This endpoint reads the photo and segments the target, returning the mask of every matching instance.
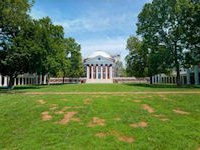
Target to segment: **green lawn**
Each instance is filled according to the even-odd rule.
[[[12,94],[3,93],[0,94],[0,149],[90,149],[145,149],[172,150],[176,149],[181,150],[185,149],[192,150],[197,150],[200,146],[200,94],[150,94],[146,95],[142,94],[106,95],[34,95]],[[67,85],[45,86],[38,86],[26,88],[17,87],[16,91],[24,92],[37,91],[57,92],[60,91],[80,91],[84,92],[101,91],[165,91],[172,91],[176,90],[181,91],[200,91],[200,88],[183,88],[167,87],[163,88],[155,87],[146,87],[143,85],[138,86],[121,84],[85,84],[81,85]]]
[[[16,86],[14,90],[14,91],[19,92],[123,92],[128,92],[147,91],[200,91],[200,86],[184,86],[178,87],[175,85],[160,85],[138,84],[66,84],[64,85],[59,85],[33,86]],[[4,91],[3,89],[1,90],[0,88],[0,91]]]

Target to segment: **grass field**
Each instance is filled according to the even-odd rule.
[[[16,86],[14,90],[12,91],[17,92],[132,92],[151,91],[200,91],[200,86],[184,86],[178,87],[175,85],[161,85],[157,84],[153,85],[145,84],[64,84],[66,85],[61,85],[39,86],[41,85],[35,86]],[[0,91],[5,91],[4,89],[0,89]]]
[[[200,147],[200,94],[144,94],[121,94],[101,95],[97,94],[89,95],[86,94],[82,95],[68,94],[70,95],[50,95],[46,94],[38,95],[37,94],[23,95],[27,92],[93,92],[112,92],[151,91],[195,91],[200,92],[199,88],[189,87],[177,88],[173,86],[154,86],[142,85],[120,84],[85,84],[81,85],[66,85],[17,87],[14,91],[18,94],[5,93],[3,89],[0,95],[0,149],[136,149],[181,150],[198,150]]]

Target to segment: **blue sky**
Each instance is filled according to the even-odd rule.
[[[94,50],[104,50],[112,54],[121,54],[122,61],[128,52],[125,48],[127,38],[131,35],[135,35],[136,28],[137,16],[141,10],[144,4],[151,0],[35,0],[35,3],[31,11],[31,16],[38,19],[47,16],[49,16],[52,20],[54,24],[63,25],[65,32],[65,37],[72,37],[76,39],[79,44],[80,42],[82,49],[82,54],[84,58],[91,54]]]

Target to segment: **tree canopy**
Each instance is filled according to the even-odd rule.
[[[132,51],[127,57],[127,61],[128,67],[132,66],[132,72],[135,72],[137,76],[144,76],[145,66],[147,71],[147,75],[150,76],[161,73],[165,73],[172,69],[176,69],[177,79],[177,85],[180,85],[180,68],[186,66],[187,63],[189,67],[193,64],[198,64],[200,59],[199,58],[200,53],[199,50],[199,34],[200,29],[198,24],[200,17],[200,2],[191,0],[154,0],[150,3],[145,4],[142,10],[138,16],[137,31],[138,36],[143,40],[138,43],[142,43],[143,46],[137,46],[138,44],[134,42],[130,42],[131,38],[129,38],[127,42],[128,48],[130,51],[130,48],[136,46],[136,50]],[[147,55],[144,58],[143,54]],[[135,64],[135,69],[133,66]],[[141,64],[141,68],[139,67]],[[136,56],[135,51],[137,54]]]
[[[10,76],[9,88],[12,88],[14,83],[14,78],[20,74],[27,73],[35,73],[39,75],[47,75],[45,74],[56,76],[58,72],[63,72],[63,76],[75,77],[79,77],[83,74],[82,57],[80,52],[81,48],[79,44],[72,38],[64,38],[64,32],[63,27],[58,25],[54,25],[49,17],[42,18],[37,20],[30,17],[29,12],[34,1],[24,0],[5,0],[0,2],[0,66],[0,73],[5,76]],[[71,53],[71,58],[67,57],[68,53]]]

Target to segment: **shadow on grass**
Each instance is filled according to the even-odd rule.
[[[23,90],[31,90],[42,89],[50,87],[48,86],[53,86],[51,87],[56,86],[62,86],[67,84],[65,83],[66,84],[61,83],[60,84],[56,84],[46,85],[33,85],[19,86],[15,86],[14,89],[11,90],[6,87],[0,87],[0,93],[7,93],[12,92],[10,93],[19,92],[23,92]],[[75,84],[77,83],[72,83]],[[68,84],[70,84],[69,82]]]
[[[12,90],[7,88],[8,87],[0,87],[0,93],[15,93],[17,91],[23,92],[24,91],[23,90],[40,89],[48,87],[44,85],[31,85],[29,86],[15,86],[13,90],[12,88]],[[20,91],[21,89],[22,91]]]
[[[155,88],[199,88],[200,90],[200,85],[180,85],[180,86],[168,84],[153,84],[139,83],[129,83],[131,84],[127,84],[125,85],[132,86],[144,87]]]
[[[21,90],[34,89],[39,89],[46,88],[46,86],[44,85],[34,85],[32,86],[18,86],[14,87],[13,91],[14,90]]]

